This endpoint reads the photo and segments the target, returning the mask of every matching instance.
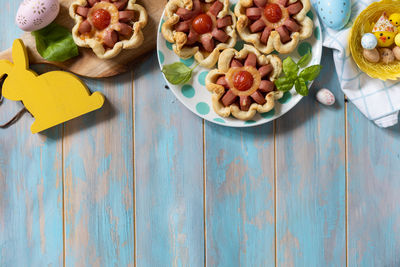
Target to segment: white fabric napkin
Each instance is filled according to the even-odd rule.
[[[353,60],[348,45],[348,38],[350,34],[352,22],[355,20],[359,13],[372,3],[376,1],[373,0],[352,0],[352,12],[351,21],[347,27],[339,31],[331,30],[323,24],[323,46],[334,49],[333,54],[336,70],[338,75],[342,90],[349,100],[353,102],[362,113],[369,119],[375,122],[378,126],[383,128],[390,127],[398,123],[398,116],[400,108],[400,81],[382,81],[378,79],[373,79],[359,69]],[[315,2],[319,0],[311,0],[316,10]],[[335,0],[323,0],[326,1],[337,1]]]

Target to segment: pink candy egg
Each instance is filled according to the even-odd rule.
[[[334,104],[335,102],[335,97],[332,92],[327,89],[323,88],[318,91],[316,95],[317,100],[322,104],[327,105],[329,106]]]
[[[60,5],[58,0],[25,0],[21,3],[16,16],[16,23],[18,27],[24,31],[29,31],[27,32],[35,31],[41,29],[45,27],[55,20],[58,14],[60,9]]]

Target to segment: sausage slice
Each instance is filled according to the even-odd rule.
[[[265,80],[262,80],[260,84],[259,91],[263,93],[268,93],[274,91],[274,87],[275,87],[273,82]]]
[[[123,23],[119,23],[120,29],[119,33],[122,35],[126,36],[130,36],[131,35],[133,30],[132,27],[127,24]]]
[[[280,37],[282,43],[286,43],[290,41],[291,39],[290,34],[286,28],[286,27],[282,25],[282,26],[279,27],[275,30],[279,33]]]
[[[119,10],[124,10],[126,7],[128,0],[121,0],[114,2],[114,4],[117,8]]]
[[[112,30],[111,31],[107,31],[104,37],[104,43],[107,47],[112,48],[113,48],[116,43],[117,43],[118,39],[118,33],[116,31]]]
[[[217,84],[222,86],[227,89],[229,88],[229,86],[226,80],[225,76],[220,76],[222,77],[219,77],[216,83]]]
[[[254,33],[262,31],[265,27],[266,26],[264,21],[262,19],[258,19],[260,20],[255,21],[250,27],[251,32]]]
[[[257,91],[255,92],[251,95],[251,98],[256,102],[261,105],[263,105],[267,102],[266,101],[262,94],[258,91]]]
[[[86,20],[82,22],[79,27],[78,31],[82,34],[90,32],[92,29],[92,27],[89,21],[87,20]]]
[[[229,106],[235,102],[237,100],[238,96],[234,94],[231,90],[228,90],[222,98],[221,101],[222,102],[224,106]]]
[[[89,10],[90,9],[82,6],[78,6],[76,10],[76,14],[77,14],[85,18],[87,17]]]
[[[273,66],[270,64],[266,65],[265,65],[259,68],[259,72],[262,79],[263,78],[269,74],[273,71]]]
[[[211,6],[209,10],[209,12],[215,16],[217,16],[219,12],[223,9],[224,5],[218,0],[216,0]]]
[[[284,24],[289,31],[294,32],[299,32],[301,28],[299,24],[297,24],[297,23],[294,19],[290,18],[288,18],[284,23]]]
[[[254,0],[254,3],[257,7],[262,8],[266,6],[267,2],[267,0]]]
[[[246,16],[251,20],[256,20],[260,19],[260,18],[262,14],[262,10],[260,8],[254,7],[252,8],[247,8],[246,11]]]
[[[252,103],[251,98],[248,96],[240,96],[240,109],[243,111],[248,111]]]
[[[272,31],[272,28],[268,27],[266,27],[263,32],[261,36],[260,40],[263,44],[267,44],[269,39],[269,37]]]
[[[229,38],[229,36],[222,30],[220,30],[216,28],[212,31],[212,36],[217,40],[223,43],[225,43]]]
[[[299,1],[296,2],[288,6],[287,9],[290,15],[295,15],[299,13],[302,9],[303,8],[303,4]]]
[[[239,60],[233,59],[231,62],[230,68],[231,66],[231,68],[238,67],[243,67],[243,65]]]
[[[199,39],[199,34],[195,31],[192,29],[191,29],[188,36],[187,43],[188,45],[192,45],[198,41]]]
[[[229,26],[233,24],[232,21],[232,17],[230,16],[226,16],[226,17],[218,19],[217,22],[217,27],[219,28],[223,28]]]
[[[127,23],[134,19],[135,13],[135,12],[131,10],[128,10],[124,11],[119,11],[119,21]]]
[[[251,53],[249,53],[245,61],[245,66],[249,66],[256,67],[257,63],[257,56],[255,54]]]
[[[200,41],[202,44],[204,48],[207,52],[212,52],[214,50],[215,46],[214,41],[212,37],[213,36],[206,34],[208,35],[202,35],[200,39]]]

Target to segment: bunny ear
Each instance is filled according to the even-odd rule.
[[[16,39],[13,44],[12,55],[14,64],[16,68],[19,68],[28,69],[29,65],[29,61],[27,51],[25,46],[22,40],[20,39]]]

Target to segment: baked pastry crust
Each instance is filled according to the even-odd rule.
[[[178,8],[184,8],[189,10],[193,10],[194,6],[193,0],[171,0],[166,4],[165,14],[167,19],[162,26],[162,34],[167,41],[173,44],[172,46],[174,51],[180,58],[185,59],[191,58],[193,56],[200,65],[206,68],[212,68],[217,62],[221,51],[235,46],[237,41],[236,24],[236,18],[233,12],[230,11],[229,6],[229,0],[205,0],[206,3],[213,3],[217,1],[223,3],[223,9],[218,13],[217,18],[223,18],[230,15],[232,19],[232,25],[222,28],[229,37],[228,42],[217,44],[211,53],[210,52],[202,51],[198,45],[192,46],[186,45],[188,40],[188,34],[174,30],[174,26],[179,23],[180,19],[179,15],[176,14]],[[214,22],[214,28],[215,26],[215,20]]]
[[[235,9],[235,14],[238,18],[237,25],[237,30],[240,36],[245,42],[253,44],[261,53],[269,54],[275,50],[282,54],[287,54],[292,52],[298,45],[300,41],[308,38],[312,35],[313,29],[313,22],[307,15],[311,8],[310,0],[289,0],[287,5],[293,4],[299,1],[302,3],[303,7],[296,15],[292,16],[297,22],[301,28],[299,32],[293,32],[290,34],[291,40],[286,43],[282,43],[280,35],[274,28],[271,32],[267,44],[261,43],[261,38],[262,32],[252,33],[250,30],[250,20],[246,14],[246,9],[255,5],[253,0],[240,0]],[[280,0],[268,0],[268,3],[278,3]]]
[[[75,21],[75,25],[72,30],[73,39],[78,46],[83,47],[92,48],[93,52],[101,59],[109,59],[114,57],[121,53],[123,49],[133,49],[141,46],[144,40],[144,36],[142,30],[146,26],[148,22],[148,16],[147,12],[143,6],[136,4],[136,0],[129,0],[125,9],[134,11],[139,14],[137,21],[133,22],[132,29],[132,35],[129,39],[121,40],[116,43],[112,49],[108,49],[104,48],[103,43],[97,38],[81,38],[81,34],[79,32],[79,28],[84,20],[86,19],[80,15],[75,12],[79,6],[88,6],[88,0],[77,0],[71,4],[69,11],[70,15]],[[111,29],[119,31],[118,23],[119,19],[112,16],[112,25],[110,25]],[[99,2],[102,3],[108,3],[106,2]]]
[[[280,75],[282,71],[282,61],[277,55],[270,55],[266,56],[261,54],[257,49],[249,45],[244,45],[244,48],[240,51],[230,48],[223,51],[219,57],[218,68],[210,71],[206,78],[206,87],[212,94],[213,110],[219,115],[223,117],[228,117],[231,115],[240,120],[246,121],[252,119],[257,113],[265,113],[271,111],[275,106],[275,101],[283,97],[283,92],[279,91],[274,91],[270,92],[265,95],[265,104],[261,105],[255,102],[251,104],[248,111],[241,110],[237,103],[234,103],[228,106],[226,106],[220,101],[226,92],[226,90],[224,86],[217,84],[218,78],[229,73],[233,69],[230,65],[233,59],[245,60],[250,53],[256,54],[257,62],[260,66],[271,64],[273,68],[272,72],[270,73],[269,80],[272,82],[276,80]]]

